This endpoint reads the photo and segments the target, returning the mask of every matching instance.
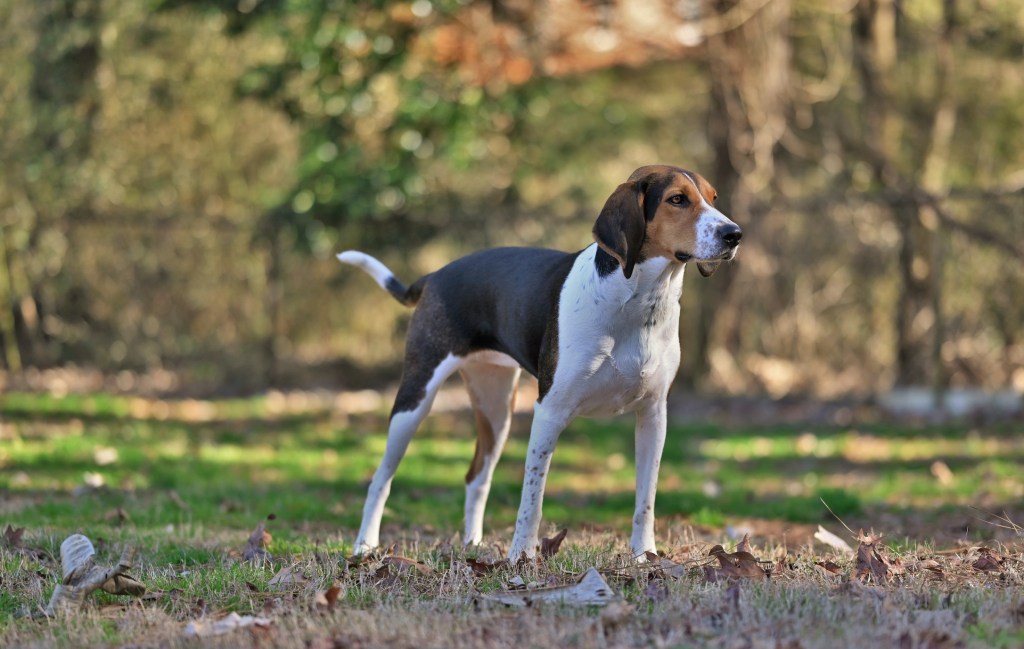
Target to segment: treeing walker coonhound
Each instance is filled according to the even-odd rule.
[[[658,165],[639,168],[608,197],[592,229],[595,243],[576,253],[530,248],[499,248],[480,251],[457,260],[405,287],[381,262],[357,250],[339,253],[338,260],[362,268],[402,304],[416,306],[408,331],[403,373],[392,411],[384,457],[372,478],[354,551],[359,555],[378,546],[381,520],[393,477],[413,434],[430,409],[440,385],[458,369],[468,387],[477,427],[476,450],[466,477],[465,544],[482,540],[484,511],[493,473],[509,432],[517,382],[522,367],[538,379],[539,386],[528,446],[523,489],[509,559],[536,556],[546,476],[559,434],[577,416],[606,416],[635,411],[636,499],[630,548],[639,560],[655,549],[654,506],[660,460],[666,435],[666,399],[680,362],[679,315],[685,265],[692,259],[703,276],[710,276],[721,262],[734,259],[742,236],[741,228],[715,208],[716,191],[701,175],[677,167]]]

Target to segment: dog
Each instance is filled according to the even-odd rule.
[[[740,227],[715,208],[716,191],[701,175],[675,166],[655,165],[639,168],[611,193],[593,225],[594,243],[576,253],[534,248],[493,248],[465,256],[405,287],[379,260],[355,250],[337,254],[339,261],[361,268],[401,303],[415,308],[408,330],[402,377],[390,417],[386,450],[370,484],[354,552],[359,555],[378,547],[382,515],[395,473],[416,429],[428,413],[440,385],[457,370],[468,388],[477,428],[476,448],[466,479],[464,544],[482,541],[484,512],[495,466],[508,437],[517,383],[523,368],[539,381],[528,446],[522,495],[508,558],[513,561],[536,556],[543,495],[552,454],[561,431],[577,416],[606,416],[635,412],[636,495],[630,549],[641,562],[646,552],[655,552],[654,502],[667,422],[666,400],[681,359],[678,326],[685,265],[692,260],[705,278],[736,255],[742,235]]]

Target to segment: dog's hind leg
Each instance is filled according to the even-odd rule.
[[[449,376],[460,367],[464,359],[450,355],[436,363],[424,363],[422,358],[417,358],[407,353],[403,375],[390,420],[385,453],[371,481],[363,511],[361,526],[354,547],[354,554],[361,554],[378,547],[381,519],[394,475],[413,435],[430,410],[438,389]]]
[[[477,362],[472,362],[463,367],[461,372],[469,392],[476,420],[477,439],[474,456],[466,477],[465,524],[464,544],[470,545],[482,541],[484,513],[494,470],[508,437],[514,405],[516,385],[520,374],[520,367]]]

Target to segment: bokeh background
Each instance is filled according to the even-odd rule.
[[[708,280],[690,275],[684,297],[682,386],[707,392],[826,398],[879,395],[910,385],[931,394],[978,389],[1019,399],[1024,386],[1024,6],[1016,0],[490,0],[388,2],[327,0],[2,0],[0,15],[0,384],[9,388],[81,389],[170,394],[241,394],[270,388],[357,388],[385,385],[397,377],[408,313],[359,272],[336,263],[333,253],[354,247],[377,255],[408,281],[480,246],[525,245],[575,250],[589,244],[591,224],[608,194],[639,165],[665,162],[698,170],[717,187],[721,206],[746,232],[739,259]]]

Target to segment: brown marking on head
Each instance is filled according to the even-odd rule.
[[[709,182],[698,174],[677,167],[664,165],[652,165],[639,168],[608,199],[594,226],[593,235],[599,246],[618,261],[626,277],[630,277],[636,262],[658,256],[674,260],[685,261],[694,255],[697,241],[697,222],[705,209],[704,202],[712,206],[717,194]]]

